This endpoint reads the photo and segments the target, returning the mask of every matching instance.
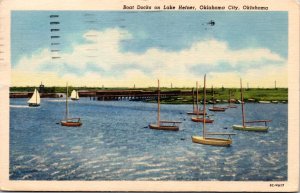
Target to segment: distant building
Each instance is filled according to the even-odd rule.
[[[42,81],[39,87],[39,93],[45,93],[45,89],[43,83],[42,85]]]

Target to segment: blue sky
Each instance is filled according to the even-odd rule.
[[[234,87],[238,81],[231,81],[237,77],[244,77],[254,85],[261,83],[265,87],[273,85],[272,77],[284,86],[287,86],[287,74],[281,78],[276,78],[282,70],[287,68],[288,46],[288,17],[287,12],[182,12],[175,11],[147,12],[97,11],[90,12],[78,11],[13,11],[11,23],[11,54],[13,73],[12,81],[14,85],[25,85],[37,84],[37,80],[27,81],[26,76],[48,74],[51,78],[45,78],[48,85],[57,85],[64,84],[68,79],[78,85],[93,85],[104,84],[114,86],[129,86],[136,82],[141,86],[152,86],[151,78],[155,84],[157,78],[163,79],[168,85],[172,80],[179,86],[187,86],[194,85],[194,81],[203,77],[204,73],[219,85],[223,84]],[[51,46],[51,35],[59,35],[60,45]],[[265,77],[258,81],[256,76],[250,76],[259,69],[265,73]],[[55,25],[50,25],[50,21],[59,21],[59,32],[49,32]],[[50,59],[54,54],[51,49],[61,50],[58,55],[62,58],[58,60]],[[216,25],[212,26],[207,24],[210,20],[214,20]],[[50,18],[49,15],[59,14],[59,18]],[[90,78],[100,80],[96,83]],[[85,50],[91,50],[85,54],[82,54]],[[221,81],[229,77],[227,81]],[[18,76],[24,74],[23,78]],[[97,36],[93,40],[92,36]]]

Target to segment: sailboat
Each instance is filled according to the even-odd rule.
[[[203,122],[205,121],[207,123],[213,123],[214,120],[207,118],[205,117],[207,116],[204,116],[201,118],[199,116],[201,113],[203,116],[203,113],[206,115],[206,111],[205,114],[203,109],[200,113],[200,111],[195,115],[197,115],[196,117],[192,117],[191,120],[194,122]],[[199,99],[198,94],[198,80],[196,83],[196,99],[197,109],[199,109],[198,106],[199,102],[198,104],[198,97]]]
[[[75,90],[74,89],[71,93],[71,100],[79,100],[79,96],[77,91]]]
[[[192,93],[193,107],[193,111],[191,112],[187,112],[187,114],[192,115],[197,113],[197,110],[195,104],[194,90],[194,88],[192,88]]]
[[[198,99],[196,99],[196,105],[195,103],[195,99],[194,94],[195,96],[194,92],[194,88],[193,87],[192,92],[193,107],[193,112],[187,112],[188,115],[196,115],[203,114],[203,110],[200,110],[199,106]]]
[[[243,91],[242,86],[242,81],[240,78],[240,88],[241,94],[242,116],[242,125],[233,125],[232,128],[236,130],[251,131],[263,132],[267,132],[269,128],[267,125],[267,122],[271,122],[271,120],[259,120],[249,121],[245,121],[244,103]],[[246,123],[264,123],[264,126],[246,126]]]
[[[203,121],[203,136],[192,136],[192,142],[201,144],[205,145],[222,146],[230,146],[232,143],[231,135],[235,135],[235,133],[211,133],[206,131],[206,123],[207,122]],[[220,138],[208,137],[206,137],[210,135],[227,135],[228,137],[228,139]],[[206,101],[206,74],[204,77],[204,101]],[[204,110],[203,117],[206,115],[204,114],[206,111],[206,103],[204,103],[203,112]]]
[[[157,123],[155,124],[149,124],[149,128],[152,129],[160,130],[173,131],[179,131],[179,127],[178,124],[182,122],[176,121],[174,121],[160,120],[160,88],[159,79],[158,81],[158,89],[157,102],[158,106],[157,115]]]
[[[232,95],[230,90],[229,93],[229,103],[228,108],[237,108],[237,106],[232,104],[231,102],[232,100],[231,99]]]
[[[213,105],[210,109],[209,107],[209,111],[223,112],[228,108],[224,107],[219,107],[215,106],[216,100],[215,102],[214,95],[213,86],[212,88],[212,98],[213,102],[212,100]]]
[[[82,125],[80,118],[69,118],[68,100],[68,84],[66,87],[66,104],[65,119],[61,121],[61,125],[63,126],[72,127],[78,127]]]
[[[35,89],[32,96],[31,97],[28,101],[27,104],[28,102],[29,107],[36,107],[40,106],[40,95],[38,91],[36,90],[38,89]]]

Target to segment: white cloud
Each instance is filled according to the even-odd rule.
[[[32,55],[22,57],[13,70],[13,85],[29,85],[36,84],[37,79],[44,82],[48,75],[56,78],[50,78],[48,85],[64,85],[66,81],[71,82],[75,85],[98,86],[103,84],[109,86],[131,86],[134,84],[141,86],[152,86],[156,84],[156,79],[160,78],[168,87],[172,81],[174,86],[193,86],[196,80],[202,80],[202,76],[204,72],[209,72],[211,78],[216,84],[237,86],[238,84],[232,85],[232,82],[237,82],[241,76],[250,81],[265,84],[261,86],[267,86],[272,85],[271,79],[276,79],[279,75],[283,86],[287,86],[286,60],[279,55],[266,48],[253,48],[234,50],[229,47],[226,42],[213,39],[196,42],[191,46],[178,51],[168,51],[157,48],[150,48],[142,53],[121,50],[121,45],[123,41],[129,40],[134,38],[128,31],[117,28],[112,28],[102,31],[87,31],[83,36],[87,42],[77,45],[73,45],[71,52],[60,54],[62,60],[52,60],[53,53],[46,49]],[[223,63],[227,65],[230,70],[221,68]],[[41,73],[46,76],[40,76]]]
[[[243,82],[244,87],[246,87],[248,82],[250,87],[255,87],[253,88],[261,87],[259,88],[266,87],[264,88],[269,87],[273,88],[275,79],[277,83],[277,87],[287,87],[288,83],[287,65],[285,65],[278,67],[268,66],[264,66],[260,68],[249,69],[248,71],[242,74],[231,72],[224,72],[226,73],[218,72],[214,72],[209,74],[208,79],[208,83],[207,83],[210,87],[213,83],[215,87],[220,87],[223,85],[226,87],[239,87],[240,82],[239,82],[241,77]]]

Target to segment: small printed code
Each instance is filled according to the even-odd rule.
[[[284,187],[284,184],[270,184],[270,187]]]

